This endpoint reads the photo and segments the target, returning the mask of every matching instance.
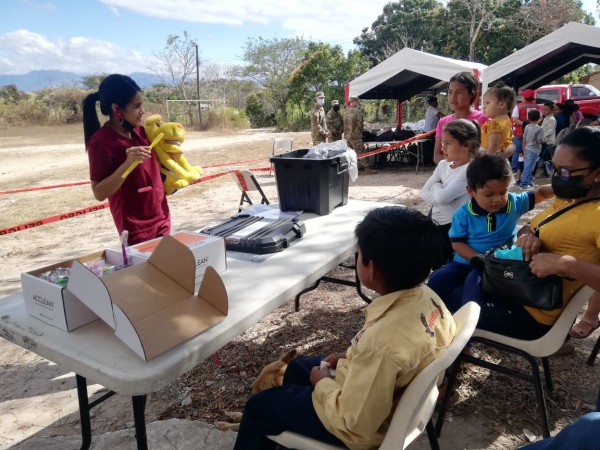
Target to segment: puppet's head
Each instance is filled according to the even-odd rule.
[[[161,173],[163,177],[163,184],[165,192],[169,195],[199,179],[202,173],[201,167],[197,166],[191,166],[186,159],[181,149],[181,144],[185,141],[186,135],[185,128],[180,123],[172,122],[162,122],[162,117],[157,114],[153,114],[146,119],[145,124],[145,129],[147,137],[151,141],[160,133],[164,134],[163,138],[154,148],[161,165]]]
[[[149,141],[152,141],[158,133],[162,133],[165,135],[158,145],[165,152],[173,159],[176,161],[180,158],[183,153],[180,146],[185,141],[186,135],[185,129],[182,124],[175,122],[162,122],[162,117],[158,114],[153,114],[146,119],[145,124],[145,130]]]

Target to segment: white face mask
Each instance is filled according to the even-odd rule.
[[[325,98],[320,98],[317,100],[320,105],[323,105],[325,102]]]

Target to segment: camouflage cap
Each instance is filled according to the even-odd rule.
[[[331,105],[338,105],[339,103],[339,101],[337,100],[333,100],[331,103]]]
[[[315,94],[315,98],[325,97],[324,93],[322,92],[318,92]]]
[[[352,96],[350,97],[349,98],[349,102],[353,102],[354,101],[358,102],[359,100],[360,99],[356,96]]]

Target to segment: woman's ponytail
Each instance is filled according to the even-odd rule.
[[[97,113],[96,108],[96,104],[99,100],[98,93],[96,92],[86,96],[82,103],[84,137],[86,152],[87,150],[89,141],[92,135],[100,128],[100,124]]]

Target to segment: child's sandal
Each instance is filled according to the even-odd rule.
[[[569,333],[570,336],[577,339],[583,339],[589,337],[596,329],[600,327],[600,322],[598,319],[590,321],[583,316],[571,329]]]

